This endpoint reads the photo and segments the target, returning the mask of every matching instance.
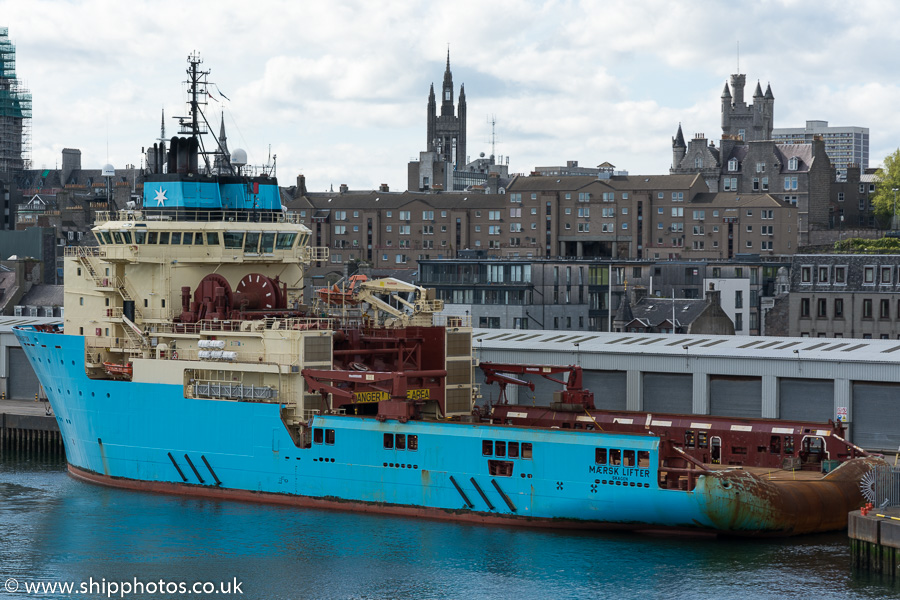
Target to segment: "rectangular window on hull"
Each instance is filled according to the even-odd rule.
[[[532,459],[532,443],[523,442],[521,445],[521,457],[524,459]]]
[[[393,434],[384,434],[383,438],[384,440],[384,448],[388,449],[392,449],[394,446],[394,438]]]
[[[482,445],[482,454],[485,456],[493,456],[493,441],[489,440],[483,440]]]
[[[498,440],[495,444],[495,455],[498,457],[506,457],[506,443]]]
[[[335,443],[335,429],[325,429],[325,444],[332,445]]]
[[[318,428],[313,430],[313,442],[316,444],[323,444],[323,430]]]
[[[513,467],[514,463],[512,461],[488,460],[489,474],[496,477],[511,477],[513,474]]]
[[[595,464],[607,464],[607,448],[595,448]]]

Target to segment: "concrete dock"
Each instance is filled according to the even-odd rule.
[[[49,456],[53,455],[64,456],[64,448],[55,416],[47,414],[48,403],[25,400],[5,400],[0,400],[0,453],[37,453]]]
[[[891,507],[883,509],[872,508],[865,516],[859,510],[851,511],[848,520],[848,530],[851,546],[851,560],[855,568],[881,574],[895,580],[900,576],[900,507]]]

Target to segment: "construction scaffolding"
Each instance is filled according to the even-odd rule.
[[[8,38],[8,28],[2,27],[0,31],[0,178],[4,178],[30,168],[32,97],[30,91],[18,81],[15,71],[15,46]]]

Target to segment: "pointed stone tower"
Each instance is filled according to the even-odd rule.
[[[436,100],[433,83],[430,90],[428,104],[428,116],[427,147],[429,152],[436,152],[442,161],[452,163],[455,169],[460,170],[466,163],[466,104],[464,86],[460,89],[458,110],[454,107],[453,96],[453,84],[452,73],[450,69],[450,57],[448,48],[445,73],[443,79],[441,96],[442,100],[440,115],[437,114]]]
[[[224,113],[222,113],[220,125],[220,130],[218,138],[218,146],[215,154],[213,168],[214,172],[221,174],[230,172],[230,154],[227,145],[227,141],[224,123]]]
[[[687,148],[682,131],[681,123],[679,123],[678,129],[675,138],[673,138],[673,163],[672,168],[675,169],[679,168],[685,156]]]

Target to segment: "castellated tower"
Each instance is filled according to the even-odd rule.
[[[726,83],[721,99],[722,105],[722,134],[723,139],[750,141],[760,141],[772,139],[772,133],[774,118],[774,98],[769,85],[764,95],[758,81],[753,97],[753,104],[747,105],[744,99],[744,93],[746,78],[745,74],[731,74],[731,87]]]

